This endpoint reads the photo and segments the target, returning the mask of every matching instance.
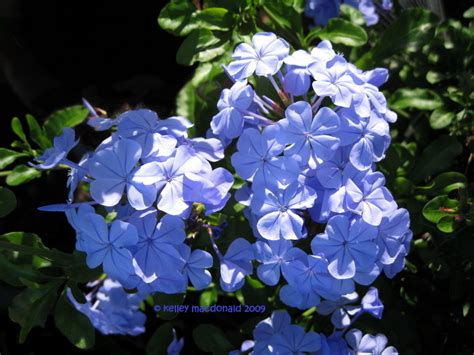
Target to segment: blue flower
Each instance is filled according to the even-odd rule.
[[[184,223],[181,218],[169,215],[163,216],[157,224],[157,211],[153,209],[145,212],[137,212],[128,220],[137,228],[139,237],[138,241],[133,249],[133,256],[145,276],[149,277],[153,275],[162,275],[170,273],[176,270],[180,270],[184,267],[185,261],[177,249],[184,241],[186,237]]]
[[[182,146],[187,149],[188,154],[192,156],[196,156],[200,158],[211,162],[215,162],[224,158],[224,147],[221,141],[215,138],[208,138],[208,139],[197,137],[199,138],[188,139],[184,139],[180,142],[180,146]]]
[[[316,255],[308,255],[305,261],[296,260],[283,265],[282,269],[284,277],[288,281],[289,285],[298,288],[301,292],[308,293],[314,292],[323,297],[329,299],[337,299],[343,294],[353,292],[354,286],[352,280],[346,279],[338,279],[329,274],[328,269],[328,261],[321,253]]]
[[[361,302],[362,311],[371,315],[376,318],[381,319],[384,307],[379,297],[378,293],[378,289],[374,287],[371,287],[362,299]]]
[[[324,315],[331,315],[331,321],[335,328],[340,329],[350,326],[351,322],[351,317],[359,313],[362,307],[351,305],[358,300],[358,294],[355,292],[340,296],[342,297],[335,301],[329,300],[325,300],[320,303],[317,308],[317,313]]]
[[[288,184],[296,179],[299,170],[297,162],[293,159],[279,156],[283,151],[285,147],[281,142],[280,131],[279,126],[267,126],[261,134],[257,129],[249,128],[244,130],[237,143],[237,152],[233,154],[231,158],[232,164],[239,176],[244,179],[255,183],[266,184],[276,180],[284,184]]]
[[[321,342],[320,335],[314,332],[310,332],[306,333],[303,327],[291,324],[282,329],[281,333],[274,337],[271,345],[276,354],[299,354],[317,351],[321,346]]]
[[[272,286],[276,285],[280,279],[281,266],[285,263],[292,262],[293,260],[306,257],[306,254],[300,248],[294,248],[292,242],[284,239],[279,239],[281,240],[264,242],[259,241],[254,244],[255,256],[256,260],[262,264],[257,267],[257,274],[260,280],[266,284]]]
[[[146,185],[142,184],[151,176],[146,176],[142,170],[137,170],[135,167],[140,158],[142,150],[139,144],[132,140],[126,139],[122,139],[115,142],[112,146],[102,149],[95,153],[91,159],[90,166],[90,174],[93,180],[90,185],[90,189],[92,198],[99,203],[105,206],[114,206],[119,203],[126,187],[128,200],[135,209],[141,210],[151,206],[156,197],[156,188],[152,185]]]
[[[284,142],[291,145],[285,151],[285,155],[289,156],[297,160],[303,167],[308,164],[310,168],[315,168],[317,164],[332,157],[339,146],[340,140],[333,135],[338,131],[339,123],[339,118],[337,114],[330,109],[325,107],[320,109],[314,117],[313,116],[311,105],[304,101],[299,101],[289,106],[285,113],[285,118],[279,121]]]
[[[358,88],[349,70],[348,63],[340,56],[336,56],[334,59],[327,63],[317,63],[309,67],[309,69],[312,75],[315,80],[312,85],[314,90],[318,96],[325,97],[330,97],[335,105],[348,108],[352,102],[352,97],[354,93],[358,92]]]
[[[81,304],[75,300],[70,289],[67,289],[67,295],[68,299],[76,309],[88,317],[94,327],[104,335],[113,334],[119,334],[135,336],[144,332],[146,318],[145,314],[140,311],[139,304],[143,299],[142,295],[127,293],[119,283],[110,279],[106,279],[101,287],[97,291],[86,296],[86,303]]]
[[[389,265],[393,263],[400,253],[404,251],[404,246],[402,242],[403,238],[406,234],[411,233],[410,229],[410,223],[408,211],[405,209],[398,209],[389,215],[383,218],[379,228],[378,243],[381,254],[379,257],[380,262],[384,265]]]
[[[320,300],[320,295],[313,291],[302,291],[296,284],[295,286],[289,285],[284,285],[280,290],[279,295],[282,302],[287,305],[293,307],[297,308],[301,310],[306,310],[319,304]]]
[[[203,163],[201,159],[195,156],[190,156],[185,147],[178,147],[173,156],[163,161],[153,161],[144,165],[137,170],[135,180],[136,181],[152,185],[158,192],[158,201],[157,206],[159,210],[172,215],[182,216],[189,212],[190,204],[183,197],[186,188],[193,189],[193,186],[185,186],[186,174],[199,173],[202,167]]]
[[[259,232],[265,239],[272,240],[286,239],[293,240],[299,239],[303,237],[302,231],[304,223],[303,218],[297,214],[297,210],[306,209],[312,207],[316,198],[315,190],[300,184],[297,180],[284,189],[280,189],[275,186],[270,186],[256,196],[252,205],[253,212],[260,216],[257,224],[257,228]]]
[[[261,32],[254,35],[252,39],[252,45],[244,43],[238,45],[235,49],[232,56],[234,61],[229,64],[226,69],[230,76],[236,80],[242,80],[247,78],[254,73],[259,76],[267,76],[276,74],[280,68],[284,59],[289,53],[289,45],[285,40],[278,38],[275,34],[267,32]]]
[[[329,220],[324,233],[316,235],[312,240],[311,245],[313,253],[324,253],[329,262],[328,269],[329,273],[334,277],[338,279],[349,279],[354,277],[357,271],[364,270],[372,266],[375,262],[377,256],[378,248],[375,242],[377,235],[377,229],[366,223],[360,218],[355,218],[351,219],[344,215],[338,215],[333,217]]]
[[[122,280],[135,273],[132,263],[132,255],[128,247],[136,246],[138,239],[137,230],[132,224],[117,220],[113,221],[109,229],[106,222],[102,216],[94,213],[85,214],[81,220],[80,228],[81,230],[82,246],[87,255],[86,261],[89,268],[95,268],[102,264],[105,273],[110,277],[114,279]]]
[[[246,81],[234,83],[230,89],[224,89],[221,93],[217,106],[220,112],[212,118],[210,125],[214,134],[230,139],[238,137],[242,133],[246,113],[254,101],[254,91],[251,86],[247,85]]]
[[[220,284],[222,289],[227,292],[233,292],[239,289],[243,286],[245,280],[245,276],[250,274],[253,272],[252,261],[254,256],[251,244],[246,240],[242,238],[236,238],[231,244],[227,250],[226,254],[220,259]]]
[[[305,8],[305,15],[313,18],[316,25],[324,26],[328,23],[329,19],[339,16],[339,9],[341,0],[307,0]]]
[[[291,55],[285,58],[286,69],[286,73],[284,77],[284,87],[286,92],[296,96],[304,95],[308,92],[311,82],[311,74],[309,71],[308,67],[318,60],[304,50],[297,50]]]
[[[386,121],[373,113],[367,122],[361,122],[361,128],[360,135],[353,146],[349,157],[351,164],[359,170],[363,171],[368,169],[372,166],[373,162],[378,162],[384,158],[384,154],[390,143],[389,127]]]
[[[58,164],[65,163],[69,165],[66,159],[69,152],[77,145],[79,141],[75,139],[75,133],[73,129],[65,126],[61,135],[54,138],[53,147],[46,149],[40,157],[35,158],[35,161],[43,163],[35,164],[30,163],[29,165],[39,169],[51,169],[58,165]]]
[[[384,334],[378,334],[374,336],[370,334],[363,334],[360,330],[356,329],[351,329],[346,335],[345,337],[348,344],[355,354],[362,354],[385,355],[398,355],[398,351],[392,346],[386,347],[388,341]]]
[[[172,136],[159,134],[160,128],[158,121],[158,117],[155,112],[145,109],[140,109],[126,112],[120,116],[120,122],[118,126],[118,134],[123,138],[129,138],[139,143],[142,148],[142,153],[144,157],[150,156],[152,153],[156,156],[167,157],[171,155],[178,141]]]
[[[346,185],[345,205],[348,209],[350,211],[361,216],[364,221],[371,225],[376,226],[380,225],[382,218],[392,212],[396,209],[396,204],[389,190],[384,186],[385,180],[383,176],[380,172],[368,172],[366,176],[360,180],[354,179],[348,179]]]
[[[275,311],[271,313],[271,317],[265,319],[258,323],[253,331],[253,335],[255,342],[254,350],[255,354],[261,354],[268,350],[268,346],[272,344],[271,343],[275,335],[280,334],[283,329],[291,324],[291,319],[289,315],[286,311]]]
[[[175,329],[173,327],[173,338],[172,342],[168,345],[167,350],[167,354],[170,355],[180,355],[181,352],[184,346],[184,338],[180,338],[180,339],[177,338]]]
[[[196,289],[199,290],[206,288],[212,280],[210,272],[206,269],[212,267],[213,263],[213,259],[211,254],[203,250],[197,249],[191,252],[191,248],[184,244],[179,247],[182,256],[186,263],[183,270],[184,275],[188,278]]]

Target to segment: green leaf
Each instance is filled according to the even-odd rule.
[[[11,122],[11,127],[13,131],[23,142],[27,143],[26,135],[25,134],[20,120],[16,117],[14,117]]]
[[[45,120],[44,127],[45,133],[50,140],[57,136],[61,134],[64,127],[74,127],[82,123],[88,116],[89,112],[84,106],[80,105],[71,106],[61,110],[55,112],[51,115]]]
[[[352,23],[356,25],[362,26],[366,24],[366,22],[361,12],[357,9],[347,4],[341,4],[340,7],[340,13],[342,18],[346,19]]]
[[[0,218],[2,218],[6,216],[10,213],[16,208],[17,202],[15,195],[12,191],[7,188],[3,187],[0,186]]]
[[[437,228],[441,231],[445,233],[450,233],[454,232],[456,223],[455,216],[444,216],[439,220],[437,224]]]
[[[41,172],[35,168],[29,167],[25,165],[17,165],[7,177],[6,180],[7,185],[14,186],[20,185],[32,180],[41,176]]]
[[[277,26],[286,30],[288,30],[284,33],[292,36],[296,33],[303,34],[302,16],[294,9],[292,5],[285,4],[285,1],[279,0],[263,0],[263,7],[265,11],[269,17]]]
[[[200,296],[199,302],[200,306],[210,306],[216,304],[218,297],[217,289],[214,287],[211,288],[203,291]]]
[[[399,197],[400,196],[409,196],[412,194],[414,187],[411,181],[408,179],[404,177],[400,176],[401,177],[396,177],[393,183],[393,187],[395,196]]]
[[[11,320],[21,325],[21,329],[18,342],[23,343],[32,328],[36,326],[40,326],[43,327],[47,317],[51,311],[52,311],[58,297],[57,291],[61,283],[59,282],[52,282],[35,289],[30,289],[28,288],[24,290],[14,298],[9,308],[9,315]]]
[[[182,87],[177,96],[176,101],[177,115],[188,118],[191,122],[195,122],[196,102],[196,91],[197,89],[190,80]]]
[[[226,51],[225,41],[215,36],[211,31],[203,29],[199,29],[192,32],[183,42],[177,51],[176,58],[178,63],[184,65],[192,65],[196,62],[203,62],[208,61],[222,54]]]
[[[456,189],[467,188],[467,178],[463,174],[456,172],[446,172],[439,175],[434,179],[426,186],[421,187],[417,187],[417,190],[421,191],[425,194],[431,195],[446,194]]]
[[[450,199],[447,195],[441,195],[436,197],[427,203],[424,207],[422,212],[424,217],[428,220],[434,223],[438,223],[444,217],[448,216],[452,216],[456,214],[459,207],[459,201],[454,199]]]
[[[94,346],[95,338],[95,330],[88,318],[74,307],[67,298],[66,293],[64,290],[56,305],[54,315],[55,325],[68,340],[76,347],[82,349],[88,349]]]
[[[392,94],[389,100],[389,105],[392,109],[397,110],[401,110],[411,108],[422,110],[427,110],[431,111],[441,107],[443,105],[441,97],[435,92],[431,90],[427,89],[420,88],[408,89],[403,88],[399,89]]]
[[[429,118],[430,126],[434,129],[441,129],[445,128],[450,125],[455,118],[456,116],[454,112],[450,112],[445,110],[444,108],[440,108],[433,111]]]
[[[328,23],[326,27],[318,34],[319,38],[324,40],[328,40],[332,42],[355,47],[364,45],[367,42],[368,38],[367,34],[363,28],[357,25],[351,23],[345,20],[337,18],[332,18]]]
[[[224,332],[219,328],[213,325],[209,324],[201,324],[193,330],[193,339],[196,344],[200,350],[214,354],[219,355],[226,354],[233,349],[232,344],[227,340]]]
[[[474,17],[474,6],[472,7],[471,7],[463,13],[463,17],[469,19],[473,19]]]
[[[419,8],[412,8],[406,10],[392,23],[378,40],[372,49],[363,56],[356,64],[360,68],[365,69],[378,63],[384,59],[392,57],[394,55],[406,52],[415,52],[430,41],[434,34],[437,18],[432,12]]]
[[[213,8],[207,8],[201,11],[198,11],[193,14],[191,23],[195,25],[197,28],[210,30],[221,31],[227,31],[231,29],[233,25],[233,18],[231,13],[227,9],[223,8],[211,7]]]
[[[172,0],[162,9],[159,15],[158,19],[158,23],[160,27],[169,32],[177,36],[184,36],[188,34],[196,28],[196,24],[191,22],[191,18],[196,9],[192,2],[188,0]]]
[[[11,164],[17,159],[21,157],[27,156],[27,154],[18,152],[4,148],[0,148],[0,170],[4,169],[6,167]]]
[[[451,136],[442,136],[428,145],[423,151],[421,155],[417,160],[418,163],[414,167],[412,175],[412,181],[416,183],[445,170],[453,164],[456,157],[461,154],[463,149],[462,144],[458,142],[456,138]]]
[[[306,1],[304,0],[283,0],[286,5],[292,7],[296,12],[300,14],[304,12],[305,5]]]
[[[39,147],[45,149],[51,146],[51,141],[47,138],[42,129],[35,118],[31,115],[27,114],[26,117],[30,133],[30,137],[34,143],[35,142]]]
[[[147,344],[146,349],[146,355],[167,355],[167,348],[173,339],[173,327],[170,322],[166,322],[159,327],[157,329],[150,338]]]

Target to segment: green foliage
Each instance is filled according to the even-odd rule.
[[[226,354],[234,348],[230,342],[227,339],[226,334],[222,330],[215,326],[210,324],[202,324],[193,330],[193,339],[196,344],[200,350],[211,353],[217,355]]]
[[[94,345],[95,339],[95,330],[88,318],[73,307],[67,298],[65,290],[64,290],[56,304],[54,311],[54,318],[56,327],[63,333],[73,345],[80,349],[89,349]]]
[[[167,355],[167,348],[173,339],[173,328],[171,324],[167,322],[158,327],[149,340],[146,347],[146,355]]]
[[[0,218],[2,218],[9,214],[16,208],[17,202],[15,195],[12,191],[7,188],[1,187],[0,185]]]

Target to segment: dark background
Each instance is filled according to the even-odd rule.
[[[81,97],[85,97],[94,105],[102,108],[111,114],[131,108],[145,106],[156,110],[162,118],[173,113],[176,94],[192,73],[192,68],[179,66],[174,59],[181,40],[161,30],[157,23],[157,17],[161,9],[167,1],[135,1],[125,4],[115,1],[64,1],[0,0],[0,146],[7,147],[14,138],[10,128],[10,119],[15,116],[22,119],[26,113],[32,114],[40,121],[53,111],[68,105],[80,103]],[[52,173],[33,183],[14,188],[18,201],[18,209],[0,222],[0,234],[17,230],[34,232],[41,236],[47,246],[70,252],[74,249],[74,236],[63,215],[43,213],[36,210],[36,206],[63,202],[66,196],[65,173]],[[50,318],[45,328],[34,328],[24,345],[16,345],[19,327],[8,319],[7,307],[16,290],[0,283],[0,354],[50,353],[56,350],[63,354],[84,353],[75,349],[55,328]],[[124,354],[136,352],[143,346],[157,324],[155,319],[147,318],[147,334],[136,338],[119,336],[105,337],[98,336],[96,350],[88,353],[105,353]],[[467,5],[462,1],[448,1],[445,5],[447,17],[460,18]],[[186,334],[187,348],[183,353],[189,353],[193,320],[184,317],[181,321]],[[230,321],[203,316],[193,323],[209,322],[219,324]],[[84,138],[87,143],[87,131]]]

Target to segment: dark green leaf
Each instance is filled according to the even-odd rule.
[[[428,220],[434,223],[438,223],[443,217],[456,215],[459,205],[459,201],[454,199],[450,199],[447,195],[442,195],[436,197],[427,203],[424,207],[422,212],[424,217]]]
[[[84,106],[80,105],[71,106],[61,110],[55,112],[46,119],[44,125],[44,129],[46,134],[49,139],[52,139],[57,136],[61,134],[64,127],[74,127],[82,123],[88,116],[89,112]]]
[[[95,330],[88,318],[83,314],[74,308],[74,307],[67,298],[66,292],[63,292],[56,305],[54,315],[55,325],[70,342],[78,348],[83,349],[88,349],[94,346],[95,339]]]
[[[200,306],[208,306],[216,304],[218,296],[217,289],[214,287],[211,288],[203,291],[200,296],[200,300],[199,302]]]
[[[368,52],[357,62],[357,66],[364,69],[372,66],[378,63],[382,60],[404,52],[414,52],[418,50],[424,45],[428,43],[434,34],[436,22],[436,17],[432,12],[419,8],[412,8],[404,11],[391,25],[378,40],[373,48]]]
[[[167,322],[160,326],[153,334],[147,344],[146,349],[146,355],[167,355],[167,348],[173,339],[173,327],[171,323]]]
[[[171,320],[177,317],[180,313],[174,312],[164,311],[164,306],[171,305],[179,305],[183,304],[186,294],[168,294],[157,292],[153,295],[154,305],[156,306],[160,306],[161,310],[157,313],[159,317],[165,320]]]
[[[366,22],[362,14],[359,10],[354,7],[347,4],[342,4],[341,3],[340,8],[341,17],[347,20],[356,25],[362,26],[366,24]]]
[[[193,330],[193,339],[201,351],[210,352],[217,355],[226,354],[233,349],[232,344],[227,340],[224,332],[219,328],[213,325],[209,324],[201,324]]]
[[[392,94],[389,101],[389,106],[393,109],[397,110],[401,110],[409,108],[413,108],[421,110],[427,110],[431,111],[441,107],[443,104],[440,96],[435,92],[431,90],[419,88],[409,89],[401,88],[403,89],[399,89]]]
[[[363,45],[367,42],[368,38],[367,34],[363,28],[359,26],[342,19],[336,18],[329,20],[327,26],[317,35],[324,40],[328,40],[332,42],[354,47]]]
[[[16,207],[17,203],[15,195],[12,191],[7,188],[1,187],[0,188],[0,218],[2,218],[6,216],[13,211]]]
[[[72,256],[71,262],[66,266],[64,270],[67,275],[73,280],[77,282],[88,282],[98,278],[102,273],[102,268],[98,267],[94,269],[89,268],[86,263],[86,257],[84,253],[80,252],[74,252]]]
[[[31,329],[36,326],[40,326],[43,327],[49,313],[52,311],[58,297],[57,293],[60,283],[58,282],[52,282],[35,289],[30,289],[28,288],[24,290],[14,298],[9,308],[9,315],[11,320],[21,325],[21,329],[18,342],[23,343]]]
[[[453,190],[467,187],[467,178],[463,174],[456,172],[446,172],[441,174],[431,181],[431,183],[426,186],[416,188],[426,194],[433,195],[443,194],[447,194]]]
[[[16,117],[14,117],[11,122],[11,127],[13,131],[23,142],[27,143],[26,135],[25,134],[20,120]]]
[[[158,23],[160,27],[173,34],[177,36],[184,36],[190,33],[194,29],[196,28],[196,24],[191,22],[191,18],[196,9],[192,2],[188,0],[172,0],[162,9],[158,18]]]
[[[30,137],[34,143],[35,142],[39,147],[45,149],[51,146],[51,141],[47,138],[42,129],[35,118],[31,115],[27,114],[26,117],[30,133]]]
[[[414,186],[413,185],[411,181],[404,177],[401,176],[394,179],[393,185],[394,193],[396,197],[403,196],[409,196],[412,194]]]
[[[433,111],[429,118],[430,126],[434,129],[441,129],[445,128],[450,125],[456,116],[454,112],[446,111],[445,109],[441,108],[434,111]]]
[[[20,185],[32,180],[41,176],[41,172],[35,168],[29,167],[25,165],[17,165],[7,177],[6,180],[7,185],[14,186]]]
[[[178,63],[184,65],[191,65],[198,61],[203,62],[208,61],[222,54],[226,51],[225,41],[215,36],[210,30],[200,29],[192,32],[183,42],[179,48],[176,57]]]
[[[417,161],[418,162],[413,170],[412,177],[413,182],[417,183],[418,182],[445,170],[453,164],[454,160],[462,151],[462,144],[458,142],[455,137],[447,136],[443,136],[432,142],[426,147]]]
[[[0,148],[0,170],[4,169],[6,167],[12,163],[17,159],[24,156],[27,156],[27,154],[21,153],[11,150],[4,148]]]

